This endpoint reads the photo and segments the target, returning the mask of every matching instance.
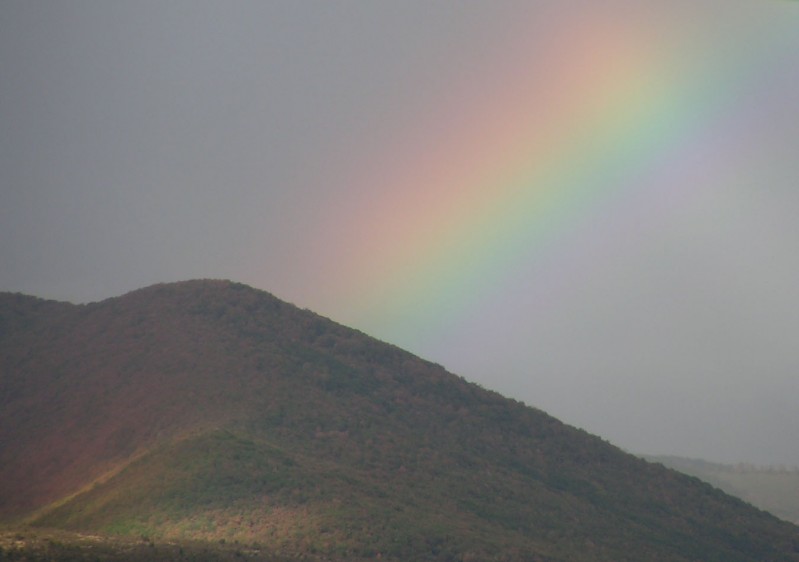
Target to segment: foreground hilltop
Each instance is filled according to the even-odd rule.
[[[314,560],[383,560],[736,561],[799,560],[799,529],[694,479],[634,457],[592,435],[566,425],[540,411],[471,384],[436,365],[247,286],[224,281],[193,281],[153,286],[98,303],[71,305],[15,294],[0,294],[0,518],[10,524],[160,540],[242,544],[241,556],[288,556]]]

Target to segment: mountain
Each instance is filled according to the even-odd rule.
[[[171,544],[240,545],[237,555],[259,559],[450,561],[799,561],[799,529],[691,477],[629,455],[597,437],[564,424],[541,411],[486,390],[406,352],[239,283],[205,280],[157,285],[94,304],[72,305],[16,294],[0,294],[0,517],[7,525],[33,532],[47,528]]]
[[[727,493],[738,497],[787,521],[799,525],[799,467],[756,466],[745,464],[730,465],[674,456],[644,456],[645,459],[696,477],[711,484]]]

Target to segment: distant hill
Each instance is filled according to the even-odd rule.
[[[799,561],[799,529],[691,477],[644,461],[535,409],[483,389],[413,355],[246,286],[224,281],[192,281],[148,287],[98,304],[70,305],[14,294],[0,294],[0,517],[23,536],[53,528],[134,540],[188,545],[237,545],[237,550],[218,553],[219,560],[232,556],[261,559],[439,561]],[[87,549],[79,541],[64,550],[72,560]],[[11,532],[7,548],[25,548],[24,541]],[[52,539],[37,542],[46,551]]]
[[[766,510],[787,521],[799,525],[799,467],[777,467],[742,464],[731,465],[707,462],[708,461],[672,456],[644,456],[645,459],[699,478],[732,495],[739,497],[757,507]]]

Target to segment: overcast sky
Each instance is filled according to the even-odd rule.
[[[471,380],[533,405],[634,452],[691,456],[717,461],[799,465],[799,3],[773,0],[609,1],[285,1],[279,2],[97,1],[41,2],[1,0],[0,22],[0,289],[77,302],[102,300],[152,283],[197,278],[227,278],[246,283],[417,353]]]

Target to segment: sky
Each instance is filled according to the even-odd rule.
[[[0,22],[0,289],[73,302],[98,301],[158,282],[221,277],[246,283],[444,365],[448,370],[601,436],[633,453],[681,455],[722,462],[799,465],[799,96],[799,3],[784,0],[564,1],[461,0],[382,2],[348,0],[44,2],[1,0]]]

